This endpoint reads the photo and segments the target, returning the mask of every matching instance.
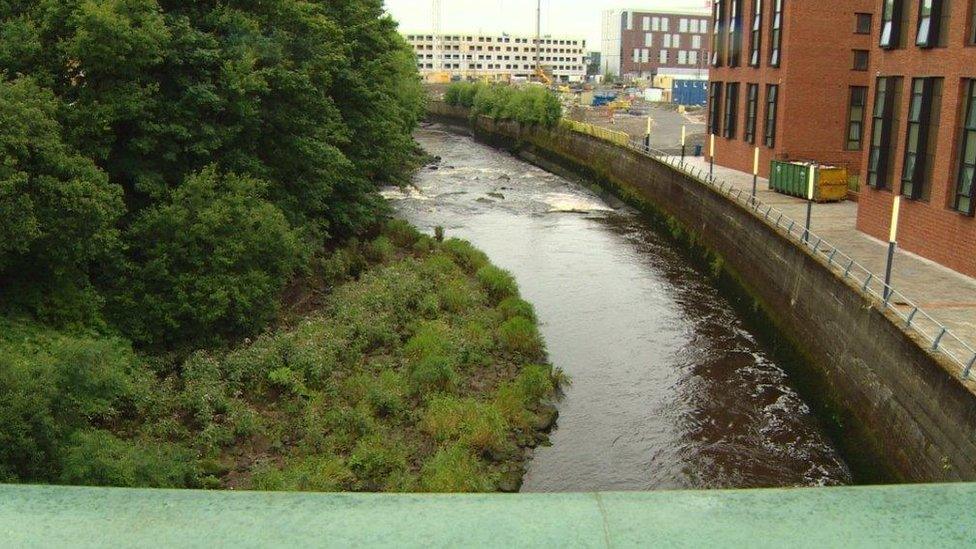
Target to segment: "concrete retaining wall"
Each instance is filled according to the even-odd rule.
[[[856,454],[861,478],[922,482],[976,480],[976,393],[935,356],[929,353],[848,283],[833,273],[825,264],[740,206],[699,182],[654,159],[584,135],[562,130],[537,129],[480,118],[472,123],[463,110],[436,103],[431,106],[432,117],[470,127],[478,138],[537,162],[556,163],[586,177],[632,203],[679,226],[684,240],[721,259],[718,263],[760,307],[765,316],[804,358],[804,374],[814,394],[803,395],[828,412],[836,437],[847,455]]]

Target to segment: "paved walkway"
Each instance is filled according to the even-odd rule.
[[[904,250],[899,250],[895,258],[892,287],[916,304],[971,347],[976,349],[976,280]],[[834,245],[873,273],[884,275],[888,245],[861,232],[856,229],[857,203],[846,201],[839,203],[814,205],[811,231]],[[801,224],[806,217],[806,201],[769,190],[768,180],[760,178],[758,184],[758,197],[764,204],[773,206]],[[751,193],[752,175],[715,165],[715,178]],[[685,162],[696,169],[708,170],[708,164],[703,157],[689,158]]]

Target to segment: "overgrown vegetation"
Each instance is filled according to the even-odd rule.
[[[500,331],[517,317],[531,323],[531,307],[519,304],[513,279],[466,242],[422,237],[406,223],[385,221],[389,213],[375,189],[379,183],[407,182],[421,157],[411,137],[424,108],[413,56],[378,0],[272,0],[260,2],[179,2],[168,0],[41,0],[34,2],[0,2],[0,344],[0,481],[132,486],[325,490],[494,490],[519,478],[522,449],[540,442],[555,385],[541,345],[513,344]]]
[[[450,105],[470,108],[472,116],[483,115],[496,119],[512,120],[527,125],[537,125],[554,128],[562,117],[562,109],[558,97],[541,86],[527,86],[519,88],[506,85],[496,85],[477,83],[458,82],[450,85],[445,92],[445,102]]]
[[[551,405],[559,376],[548,366],[530,306],[520,299],[511,275],[488,264],[483,255],[463,240],[436,241],[395,220],[369,242],[353,241],[331,256],[343,266],[322,263],[311,272],[301,291],[311,295],[334,289],[318,310],[230,352],[198,351],[174,367],[138,356],[124,339],[62,334],[23,320],[4,320],[0,332],[0,480],[129,486],[224,487],[276,490],[481,491],[517,486],[524,449],[540,442],[554,417]]]

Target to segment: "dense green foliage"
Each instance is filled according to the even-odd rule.
[[[484,115],[496,119],[512,120],[527,125],[539,125],[547,127],[556,127],[562,115],[562,108],[557,96],[543,87],[531,85],[519,88],[505,85],[493,85],[478,83],[457,82],[450,85],[446,90],[444,99],[449,105],[470,108],[473,116]]]
[[[384,212],[374,184],[405,180],[417,154],[410,134],[422,113],[422,92],[412,56],[379,0],[280,0],[221,3],[160,0],[41,0],[0,3],[0,145],[5,160],[0,166],[0,279],[3,307],[59,323],[101,324],[106,317],[103,304],[111,304],[108,322],[141,345],[151,347],[200,342],[252,332],[269,319],[269,303],[298,266],[296,244],[308,258],[330,240],[360,233]],[[234,195],[206,208],[198,202],[226,191]],[[263,254],[254,253],[263,244],[272,244]]]
[[[521,446],[537,444],[558,376],[547,366],[541,345],[511,345],[497,332],[517,320],[538,341],[530,306],[518,300],[516,287],[505,284],[504,300],[484,274],[510,281],[508,274],[489,265],[465,242],[452,240],[439,244],[394,221],[383,234],[364,244],[355,240],[335,255],[345,267],[322,264],[310,273],[306,293],[336,287],[318,312],[231,352],[193,352],[175,372],[138,357],[123,340],[61,334],[25,321],[2,321],[0,332],[0,481],[39,481],[126,486],[211,487],[306,490],[494,491],[504,479],[520,477]],[[471,271],[476,256],[479,276]]]

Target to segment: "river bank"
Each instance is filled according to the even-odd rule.
[[[573,383],[559,403],[559,426],[550,436],[552,444],[534,450],[522,491],[641,490],[700,488],[832,485],[851,483],[849,469],[794,386],[787,367],[698,267],[687,260],[666,234],[649,225],[643,215],[607,194],[534,166],[446,127],[433,125],[414,134],[427,152],[442,158],[438,165],[419,171],[410,189],[390,188],[384,191],[398,214],[428,233],[439,225],[486,251],[493,261],[515,274],[526,299],[534,303],[552,363],[572,376]]]
[[[976,416],[976,403],[967,388],[932,356],[846,281],[834,275],[823,260],[796,246],[766,222],[712,189],[656,160],[612,144],[561,129],[532,128],[482,117],[472,122],[463,109],[431,105],[443,119],[473,129],[481,140],[547,167],[570,170],[615,193],[670,230],[677,241],[712,266],[732,288],[739,288],[770,326],[787,338],[802,367],[796,371],[810,389],[805,392],[828,422],[846,456],[852,457],[863,478],[874,480],[939,481],[975,478],[974,463],[968,458],[976,449],[970,435]]]

